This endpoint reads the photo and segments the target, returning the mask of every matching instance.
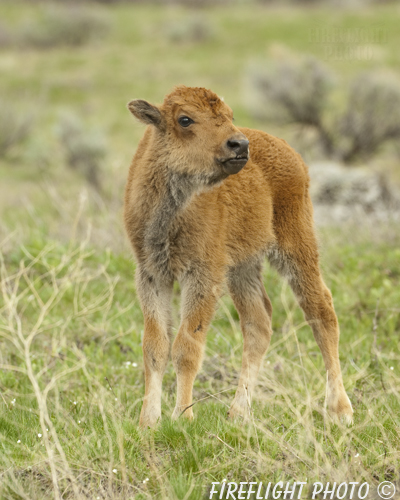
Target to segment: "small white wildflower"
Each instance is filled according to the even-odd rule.
[[[118,401],[118,398],[115,398],[115,401]]]
[[[79,425],[81,422],[79,419],[78,421]]]
[[[358,452],[355,456],[355,457],[359,457],[359,453]]]
[[[149,480],[149,478],[146,478],[145,481],[148,482]]]
[[[78,403],[75,401],[72,403],[75,405]]]
[[[117,469],[113,469],[112,472],[115,474],[117,474],[118,470],[117,472]]]
[[[392,366],[391,365],[390,370],[394,370],[394,367]]]
[[[47,433],[49,430],[47,427],[46,429]]]
[[[17,444],[21,443],[21,440],[19,440],[18,439]]]
[[[40,433],[38,433],[38,437],[41,438],[42,436],[42,434]]]
[[[225,478],[221,481],[224,482],[228,480]]]
[[[133,362],[135,363],[132,363],[132,367],[137,367],[138,366],[137,363]]]

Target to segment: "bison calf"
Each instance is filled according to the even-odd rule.
[[[192,391],[194,380],[201,365],[207,332],[219,297],[226,283],[239,314],[244,341],[241,373],[235,397],[229,411],[230,417],[247,415],[251,395],[262,360],[271,339],[271,303],[262,283],[262,264],[265,256],[289,282],[310,325],[322,354],[328,375],[328,408],[349,423],[352,419],[352,407],[343,385],[338,354],[339,329],[330,291],[325,286],[319,270],[317,245],[313,227],[313,210],[308,191],[309,183],[307,168],[299,155],[284,141],[257,130],[236,127],[233,122],[232,110],[214,93],[207,89],[178,86],[166,97],[162,105],[156,106],[142,100],[132,100],[128,108],[136,118],[148,125],[131,164],[125,194],[125,224],[137,261],[136,285],[144,317],[143,351],[145,374],[145,396],[140,418],[141,427],[154,426],[161,416],[161,400],[162,380],[172,346],[172,358],[177,376],[177,402],[172,417],[193,418]],[[170,303],[174,280],[178,280],[182,288],[181,325],[172,344]]]

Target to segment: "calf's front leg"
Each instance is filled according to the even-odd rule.
[[[219,293],[219,282],[208,278],[206,273],[197,272],[190,273],[190,277],[186,277],[183,281],[182,298],[182,317],[180,327],[172,348],[172,358],[177,376],[177,396],[176,405],[171,418],[175,420],[182,415],[189,419],[193,419],[192,400],[193,384],[202,362],[206,340],[206,334],[214,312]]]
[[[137,290],[141,304],[144,317],[143,354],[145,377],[145,393],[140,418],[140,424],[141,428],[154,427],[161,418],[161,396],[163,375],[169,358],[171,339],[171,323],[170,304],[172,283],[166,283],[150,275],[144,270],[139,268],[137,272]]]

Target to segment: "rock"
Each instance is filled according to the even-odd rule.
[[[309,170],[311,181],[310,191],[314,206],[316,224],[321,225],[328,225],[347,221],[358,222],[368,218],[382,221],[389,220],[400,220],[400,191],[390,184],[385,176],[359,167],[349,167],[333,162],[319,162],[310,165]]]

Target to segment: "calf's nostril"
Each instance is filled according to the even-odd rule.
[[[237,151],[236,150],[240,148],[240,144],[239,141],[233,140],[229,140],[228,139],[227,144],[230,149]]]
[[[237,156],[248,152],[248,148],[249,142],[248,140],[241,140],[231,139],[227,141],[227,144],[228,148],[235,152]]]

